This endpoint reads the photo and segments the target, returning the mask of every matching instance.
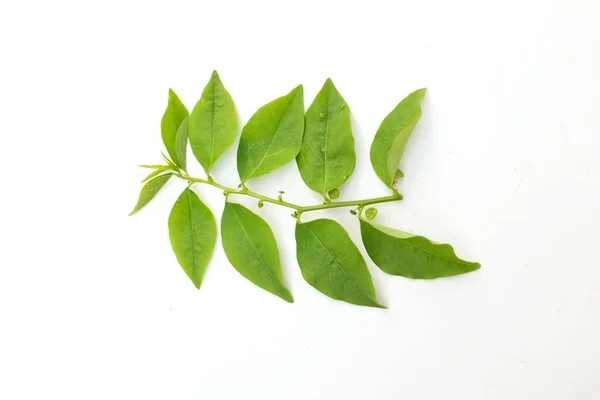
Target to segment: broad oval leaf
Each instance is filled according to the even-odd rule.
[[[168,104],[162,119],[161,122],[161,132],[163,141],[168,153],[175,164],[181,168],[185,168],[185,160],[180,160],[176,151],[177,135],[178,130],[183,121],[187,118],[189,113],[187,109],[173,90],[169,89],[169,95]]]
[[[354,146],[354,139],[352,133],[349,107],[334,85],[328,78],[306,113],[305,131],[300,152],[297,158],[297,162],[302,178],[308,187],[326,197],[327,193],[339,187],[347,180],[354,170],[356,160]]]
[[[370,150],[370,155],[371,163],[377,175],[388,187],[393,188],[400,161],[411,134],[422,114],[420,103],[425,95],[427,89],[423,88],[415,91],[402,100],[386,117],[381,124],[377,131]]]
[[[189,118],[188,135],[193,153],[208,175],[215,162],[234,142],[237,134],[238,120],[236,109],[232,98],[222,83],[217,72],[213,71],[210,79],[203,91],[200,99],[195,106]]]
[[[171,211],[168,222],[170,242],[179,263],[194,285],[199,289],[205,272],[212,255],[216,243],[217,233],[215,218],[210,210],[191,189],[186,188],[176,201]]]
[[[412,235],[408,233],[376,224],[360,218],[361,236],[367,252],[374,263],[387,273],[414,279],[431,279],[452,276],[480,269],[480,263],[465,261],[457,257],[451,245],[435,243],[424,237]]]
[[[368,268],[363,257],[343,227],[335,221],[328,219],[319,219],[304,223],[297,223],[295,232],[297,247],[297,259],[305,280],[322,293],[334,299],[354,304],[375,307],[386,308],[377,302],[375,291]]]
[[[242,183],[250,179],[267,174],[293,160],[298,154],[301,148],[304,129],[303,87],[299,85],[288,94],[269,103],[260,108],[249,120],[242,130],[237,156],[237,168]]]
[[[279,255],[276,240],[270,227],[263,219],[245,207],[239,204],[226,202],[221,222],[221,232],[223,248],[228,259],[235,269],[246,278],[258,286],[280,297],[286,301],[292,303],[293,297],[282,281],[282,274]]]
[[[142,188],[136,205],[129,215],[133,215],[149,203],[156,195],[160,190],[167,182],[171,178],[172,174],[168,172],[168,174],[161,175],[149,180]]]

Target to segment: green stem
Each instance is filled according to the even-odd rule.
[[[338,202],[332,201],[328,203],[320,205],[302,207],[301,210],[302,212],[306,212],[319,210],[332,208],[349,207],[356,206],[361,208],[368,205],[383,203],[402,200],[402,195],[396,192],[394,195],[360,200],[342,201]]]
[[[302,206],[281,200],[268,197],[252,191],[242,185],[240,189],[230,188],[216,182],[212,178],[206,179],[192,177],[184,174],[180,171],[176,171],[175,175],[191,183],[200,183],[209,185],[223,190],[225,195],[242,195],[252,197],[262,201],[290,208],[297,211],[298,215],[307,212],[344,207],[357,207],[361,208],[369,205],[395,201],[402,200],[402,195],[396,191],[390,196],[358,200],[344,201],[331,201],[323,204],[310,206]]]

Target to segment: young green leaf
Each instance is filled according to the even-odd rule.
[[[237,134],[238,120],[236,109],[232,98],[222,83],[217,72],[213,71],[210,79],[203,91],[200,99],[193,109],[189,119],[188,134],[193,153],[206,172],[208,174],[215,163],[219,158],[234,142]]]
[[[167,166],[160,166],[162,167],[158,168],[152,172],[141,181],[141,183],[143,183],[171,169]]]
[[[327,219],[320,219],[304,223],[297,223],[295,232],[297,247],[297,259],[303,276],[308,283],[324,294],[334,299],[345,301],[349,303],[374,307],[385,308],[377,302],[375,292],[369,271],[363,257],[342,226],[333,220]]]
[[[169,159],[162,151],[161,154],[162,155],[164,160],[168,167],[173,169],[176,170],[177,168],[177,167],[174,163],[174,162]]]
[[[334,85],[328,78],[306,113],[306,124],[302,146],[297,158],[297,162],[302,178],[308,187],[325,197],[327,193],[341,186],[353,172],[355,165],[354,139],[352,133],[349,107]]]
[[[178,159],[178,164],[185,172],[186,168],[187,151],[189,116],[182,121],[177,131],[175,142],[175,151],[177,161]]]
[[[210,210],[191,189],[186,188],[176,201],[170,213],[168,222],[171,245],[179,263],[194,285],[199,289],[205,272],[212,255],[217,236],[216,220]]]
[[[237,156],[237,162],[238,172],[242,183],[250,179],[270,173],[294,159],[300,151],[304,129],[303,87],[299,85],[288,94],[269,103],[260,108],[249,120],[242,130]]]
[[[161,122],[161,128],[162,138],[165,146],[174,163],[183,168],[185,167],[185,160],[181,163],[176,151],[177,132],[182,122],[187,118],[189,113],[187,109],[173,90],[169,89],[169,95],[168,104],[162,119]]]
[[[388,114],[381,124],[377,131],[370,150],[370,155],[371,163],[377,175],[388,187],[393,188],[399,164],[407,143],[413,130],[420,118],[422,114],[420,103],[426,93],[426,89],[419,89],[410,94],[398,104],[394,110]]]
[[[274,235],[268,224],[260,217],[242,205],[226,202],[221,222],[221,231],[223,248],[228,259],[235,269],[246,278],[260,287],[280,297],[286,301],[292,303],[293,299],[291,294],[282,281],[282,274],[278,249]]]
[[[148,165],[140,164],[142,165],[137,165],[142,168],[153,169],[160,169],[165,167],[165,165]]]
[[[136,213],[150,202],[160,190],[167,182],[171,178],[172,174],[170,173],[168,174],[160,175],[148,181],[142,188],[139,196],[138,201],[134,209],[130,212],[130,216]]]
[[[456,275],[480,269],[480,263],[464,261],[458,258],[450,245],[435,243],[424,237],[412,235],[401,231],[376,224],[360,218],[360,222],[362,239],[368,254],[375,264],[388,273],[414,279],[431,279]]]

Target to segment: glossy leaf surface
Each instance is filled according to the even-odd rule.
[[[399,103],[394,110],[387,115],[381,124],[377,131],[370,150],[370,155],[371,163],[377,175],[388,187],[392,188],[395,182],[396,176],[401,158],[403,154],[407,143],[414,128],[422,115],[421,102],[426,93],[426,89],[420,89],[410,94]]]
[[[174,252],[180,265],[196,287],[199,289],[205,272],[212,255],[216,241],[217,233],[215,218],[210,210],[191,189],[186,188],[175,203],[171,211],[168,222],[170,240]]]
[[[195,106],[189,118],[188,135],[193,153],[208,175],[217,160],[234,142],[237,134],[238,122],[237,114],[233,100],[221,81],[217,72],[213,71],[210,79],[203,91],[200,99]]]
[[[293,302],[292,296],[288,289],[284,286],[277,243],[270,227],[264,220],[241,204],[226,202],[221,222],[221,231],[223,247],[228,259],[235,269],[246,278],[258,286],[280,297],[289,303]]]
[[[170,157],[177,166],[184,168],[185,166],[185,160],[180,160],[176,151],[177,133],[179,128],[183,121],[187,118],[189,113],[187,109],[173,90],[169,89],[169,98],[167,107],[161,121],[161,131],[163,142]]]
[[[375,307],[386,308],[377,302],[375,291],[368,268],[363,257],[343,227],[338,223],[329,219],[320,219],[303,223],[297,223],[296,227],[297,259],[304,278],[308,283],[324,294],[334,299],[354,304]]]
[[[138,201],[134,209],[130,212],[130,216],[136,213],[150,202],[167,182],[171,178],[172,174],[168,172],[168,174],[161,175],[149,180],[142,188],[139,196]]]
[[[480,269],[479,263],[465,261],[457,257],[451,245],[435,243],[424,237],[412,235],[408,233],[376,224],[361,218],[360,222],[362,239],[368,254],[375,264],[388,273],[414,279],[431,279],[456,275]]]
[[[328,192],[338,188],[347,180],[354,170],[356,160],[354,146],[354,139],[352,133],[349,107],[334,85],[330,78],[325,83],[306,113],[305,131],[300,152],[297,158],[298,167],[302,177],[307,186],[325,197]]]
[[[237,158],[238,173],[242,182],[271,172],[291,161],[297,156],[301,148],[304,129],[304,117],[303,90],[301,84],[285,96],[276,99],[260,108],[250,119],[243,128],[238,149]]]

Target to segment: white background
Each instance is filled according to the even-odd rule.
[[[597,0],[332,1],[272,1],[151,2],[109,1],[4,1],[0,6],[0,125],[3,175],[0,203],[0,398],[8,399],[600,399],[600,260],[598,247],[600,210],[600,4]],[[379,298],[388,311],[353,306],[326,298],[304,282],[295,261],[294,224],[288,210],[269,205],[258,211],[276,231],[286,281],[297,302],[290,305],[245,281],[228,263],[218,243],[201,290],[197,292],[178,265],[170,247],[166,223],[170,207],[186,184],[173,180],[139,215],[128,217],[146,172],[135,164],[161,162],[160,121],[171,86],[191,109],[215,68],[236,102],[242,125],[258,107],[303,82],[307,107],[327,77],[332,78],[352,109],[357,152],[357,170],[342,190],[342,199],[388,195],[370,167],[367,149],[381,120],[408,92],[428,86],[423,115],[401,163],[407,176],[399,187],[406,201],[380,206],[378,222],[452,244],[460,256],[483,264],[478,272],[443,280],[417,281],[386,275],[368,260]],[[273,174],[251,182],[249,187],[272,196],[284,189],[286,199],[303,204],[317,204],[320,198],[303,185],[294,162]],[[235,144],[215,167],[214,176],[222,182],[236,186]],[[362,250],[356,219],[343,209],[305,216],[339,218]],[[197,186],[197,191],[219,218],[224,200],[217,189]],[[190,152],[192,171],[201,174]]]

